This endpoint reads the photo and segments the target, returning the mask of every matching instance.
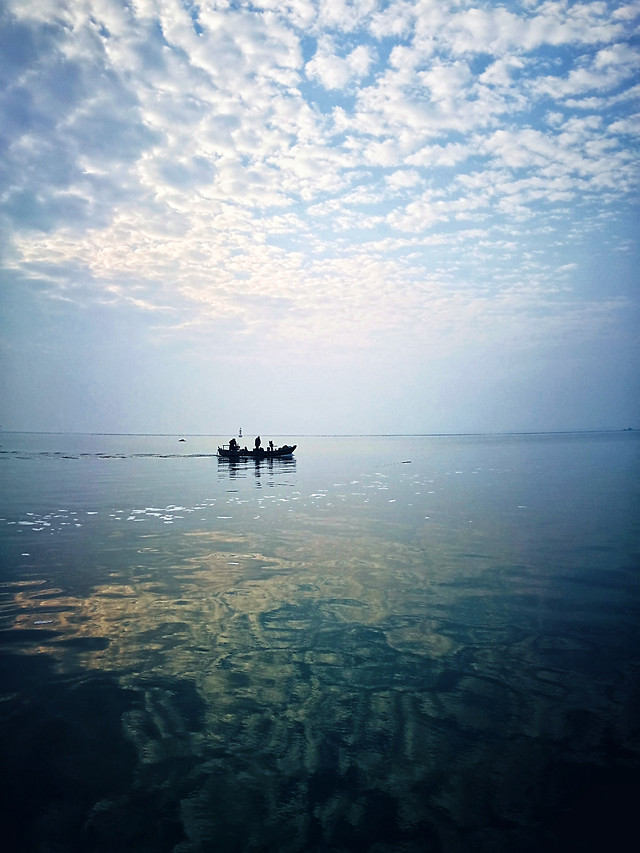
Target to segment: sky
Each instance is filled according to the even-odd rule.
[[[232,434],[379,433],[499,432],[640,427],[638,138],[640,134],[640,2],[541,0],[255,0],[0,0],[0,426],[5,430]]]

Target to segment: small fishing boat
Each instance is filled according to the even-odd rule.
[[[292,458],[297,445],[284,445],[280,447],[258,447],[250,449],[246,447],[242,448],[238,446],[223,445],[218,447],[218,458],[233,460],[234,461],[248,459],[258,460],[281,459]]]

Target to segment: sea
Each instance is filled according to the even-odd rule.
[[[3,848],[11,853],[509,853],[635,849],[640,777],[640,431],[588,433],[442,436],[261,436],[298,445],[293,459],[233,462],[217,458],[217,446],[230,437],[0,433],[0,805]]]

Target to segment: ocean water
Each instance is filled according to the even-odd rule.
[[[554,435],[437,437],[272,437],[298,443],[294,460],[233,463],[215,458],[217,444],[230,437],[0,434],[1,629],[0,634],[0,798],[5,849],[38,853],[249,853],[253,851],[423,853],[631,849],[640,786],[640,432]]]

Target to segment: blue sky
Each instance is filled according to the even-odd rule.
[[[406,2],[165,0],[7,0],[0,7],[0,343],[2,358],[0,421],[4,429],[226,433],[238,429],[283,435],[310,432],[443,432],[640,427],[638,320],[638,137],[640,133],[640,2]]]

